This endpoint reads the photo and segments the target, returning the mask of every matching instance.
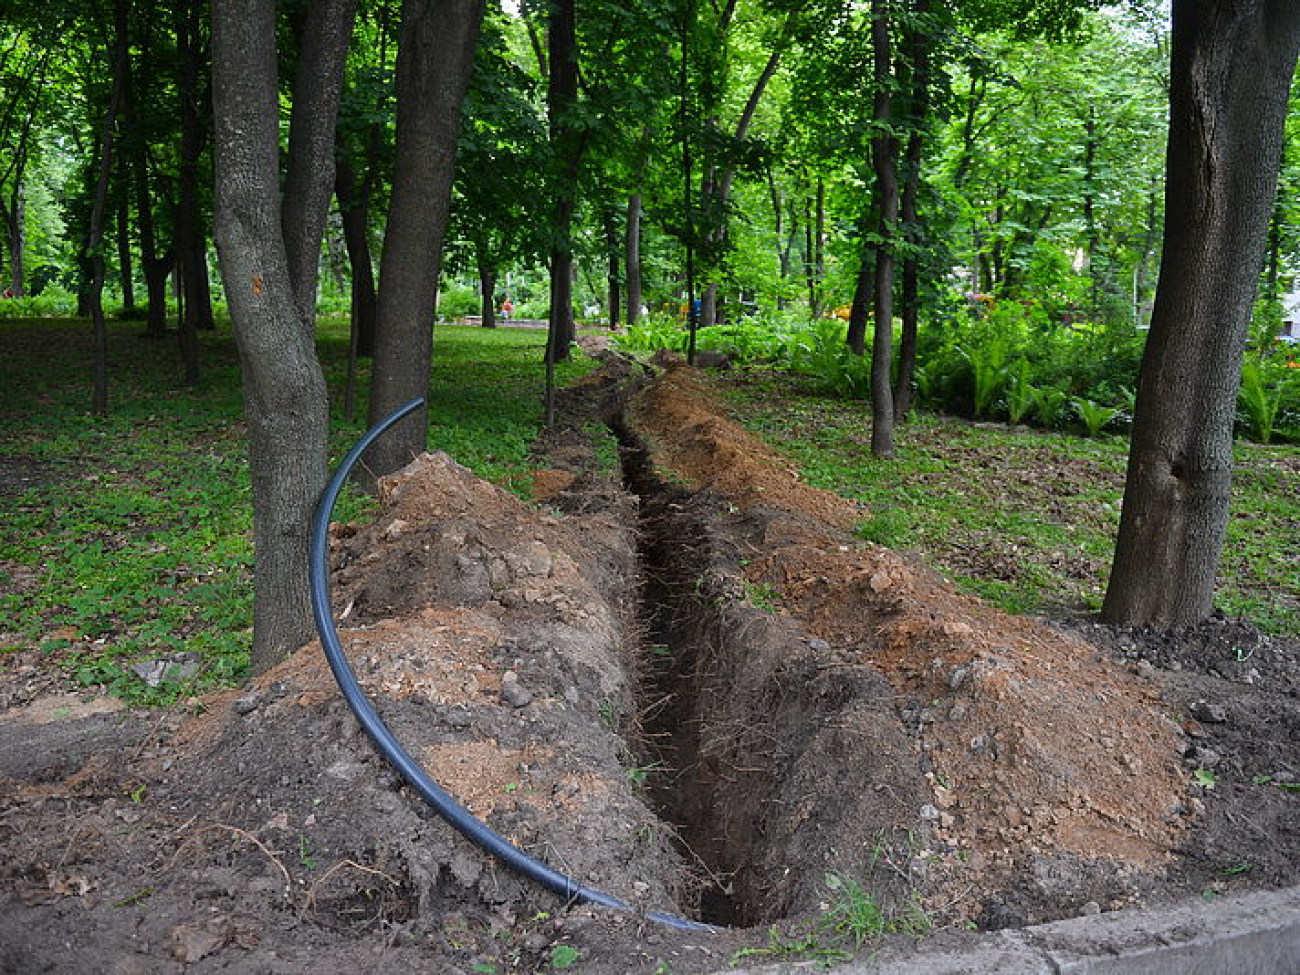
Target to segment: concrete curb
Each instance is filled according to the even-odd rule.
[[[1300,886],[1281,890],[1250,893],[1212,901],[1188,901],[1163,908],[1121,911],[1065,920],[1023,929],[970,936],[941,936],[920,944],[887,946],[870,960],[850,962],[832,969],[839,975],[1179,975],[1300,975]],[[803,975],[819,969],[819,963],[801,962],[729,970],[731,975]]]

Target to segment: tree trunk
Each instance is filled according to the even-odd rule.
[[[343,226],[345,246],[351,271],[351,327],[355,337],[356,355],[368,358],[373,355],[377,322],[377,297],[369,235],[369,221],[370,201],[368,180],[358,181],[351,160],[340,146],[335,179],[335,190]]]
[[[133,277],[133,263],[130,242],[130,233],[129,206],[125,190],[126,181],[122,180],[124,192],[118,198],[116,216],[116,241],[118,252],[118,271],[124,312],[130,315],[135,315],[136,307]]]
[[[10,264],[9,286],[15,296],[21,297],[26,294],[25,283],[25,252],[26,246],[25,223],[25,211],[26,205],[25,182],[18,177],[11,192],[9,206],[4,208],[4,217],[7,230],[6,239]]]
[[[898,371],[893,391],[895,420],[905,419],[911,407],[916,361],[920,303],[920,264],[918,256],[923,237],[919,216],[919,204],[922,159],[925,146],[925,128],[929,105],[930,65],[930,37],[928,25],[923,24],[909,29],[908,51],[910,84],[908,119],[911,128],[904,157],[904,181],[899,216],[902,231],[910,245],[903,262],[901,325]],[[928,13],[930,0],[916,0],[914,10],[919,16]]]
[[[628,202],[626,228],[626,273],[627,327],[630,329],[639,323],[642,301],[642,289],[640,247],[642,208],[640,192],[631,194]]]
[[[216,235],[226,295],[240,353],[249,436],[254,511],[255,587],[252,667],[255,674],[265,670],[312,638],[313,626],[307,578],[307,559],[312,511],[325,484],[328,423],[327,394],[312,335],[297,311],[285,250],[279,199],[279,98],[277,72],[275,3],[271,0],[213,0],[213,82],[216,129]]]
[[[299,55],[290,123],[288,168],[285,176],[281,217],[290,276],[299,315],[310,331],[314,330],[321,243],[327,221],[329,201],[335,184],[335,127],[341,90],[340,85],[353,26],[357,0],[315,0],[301,22],[299,34]]]
[[[427,395],[431,369],[432,336],[442,243],[448,218],[462,102],[468,82],[483,11],[483,0],[405,0],[396,68],[397,117],[394,179],[381,265],[377,335],[369,416],[372,425],[412,398]],[[428,411],[418,411],[390,430],[365,456],[370,477],[378,477],[400,469],[427,447]]]
[[[99,141],[96,183],[93,194],[85,254],[90,272],[89,276],[88,301],[94,336],[94,351],[92,411],[97,416],[106,415],[108,408],[108,351],[107,328],[102,301],[106,270],[102,249],[105,214],[115,146],[115,128],[124,93],[129,54],[128,37],[128,0],[114,0],[114,41],[112,51],[111,92]]]
[[[1141,368],[1122,516],[1113,569],[1101,615],[1110,623],[1168,629],[1197,623],[1209,615],[1229,509],[1233,421],[1241,364],[1275,191],[1290,88],[1300,50],[1300,6],[1286,0],[1175,0],[1173,7],[1170,106],[1164,248],[1152,324]]]
[[[846,339],[847,346],[854,355],[861,356],[865,354],[866,327],[873,295],[874,268],[869,247],[864,249],[864,258],[855,279],[855,290],[851,304]]]
[[[554,212],[551,229],[549,326],[546,359],[552,363],[566,360],[576,335],[572,304],[573,265],[571,227],[576,204],[576,186],[581,160],[582,144],[571,117],[578,91],[575,0],[556,0],[551,9],[547,42],[550,72],[548,79],[548,110],[551,142],[561,167],[561,175],[555,186]]]
[[[872,34],[874,71],[876,86],[872,118],[877,128],[872,143],[878,241],[875,246],[874,289],[874,321],[871,378],[872,420],[872,454],[880,459],[893,457],[894,416],[892,384],[892,299],[895,259],[894,237],[899,205],[899,195],[896,165],[898,141],[887,129],[892,120],[891,83],[891,49],[885,0],[873,0]]]
[[[619,239],[615,212],[611,209],[606,209],[604,215],[604,226],[607,261],[607,292],[608,324],[611,330],[619,327],[620,310],[622,301]]]
[[[496,274],[486,261],[481,253],[477,262],[481,299],[481,326],[487,328],[496,328],[496,294],[495,290]]]
[[[202,4],[199,0],[187,0],[176,8],[175,19],[178,53],[178,89],[180,96],[180,148],[178,170],[178,193],[174,232],[177,271],[182,289],[182,301],[178,313],[178,333],[185,383],[196,386],[200,377],[200,363],[197,330],[211,314],[206,285],[206,260],[199,266],[203,245],[198,212],[198,167],[203,141],[202,125],[197,111],[200,72],[203,68],[200,37]]]

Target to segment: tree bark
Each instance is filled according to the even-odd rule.
[[[571,118],[578,91],[575,0],[556,0],[551,9],[548,34],[548,107],[550,135],[559,170],[555,190],[554,211],[551,228],[549,325],[546,358],[551,363],[566,360],[576,335],[572,299],[573,262],[571,225],[576,206],[576,184],[581,163],[582,145]]]
[[[177,7],[175,24],[178,52],[178,89],[180,96],[180,146],[178,172],[178,193],[174,232],[176,267],[182,290],[182,301],[178,316],[178,335],[186,385],[196,385],[200,377],[200,363],[197,330],[209,324],[211,317],[210,297],[207,287],[204,242],[198,210],[198,167],[203,145],[202,124],[198,114],[199,75],[203,67],[200,40],[202,5],[198,0],[188,0]]]
[[[625,271],[627,312],[627,328],[632,328],[639,322],[642,300],[642,289],[640,249],[642,205],[640,192],[631,194],[627,207]]]
[[[487,328],[496,328],[496,275],[493,269],[488,265],[481,251],[477,262],[480,285],[481,305],[481,326]]]
[[[358,0],[317,0],[304,15],[299,33],[299,55],[290,123],[288,168],[285,176],[281,217],[291,283],[299,315],[310,330],[314,330],[321,243],[335,181],[335,132],[342,78]]]
[[[216,127],[216,236],[225,290],[241,360],[249,438],[254,511],[255,586],[252,670],[260,673],[305,643],[314,633],[306,572],[312,509],[325,485],[328,420],[327,394],[312,335],[297,312],[282,232],[279,179],[279,98],[277,72],[275,3],[271,0],[213,0],[213,86]]]
[[[905,419],[911,407],[917,352],[920,303],[920,263],[918,255],[923,237],[919,214],[921,167],[925,145],[925,128],[929,105],[931,39],[928,25],[922,24],[909,30],[908,49],[910,88],[908,115],[910,130],[904,157],[904,178],[899,216],[901,228],[909,244],[902,267],[901,324],[897,374],[893,394],[895,420]],[[916,0],[913,12],[923,16],[929,12],[929,0]]]
[[[377,323],[377,296],[370,244],[370,179],[358,180],[354,166],[343,147],[339,146],[335,180],[335,191],[343,226],[345,246],[351,271],[351,324],[357,356],[368,357],[373,355]],[[368,165],[374,165],[378,162],[372,159]]]
[[[894,410],[891,376],[892,360],[892,319],[896,224],[898,219],[899,193],[897,174],[897,138],[888,130],[892,120],[892,100],[890,94],[892,56],[885,0],[872,0],[873,67],[876,86],[873,109],[873,120],[876,130],[872,140],[872,154],[875,183],[877,230],[874,269],[874,321],[871,374],[872,424],[871,454],[880,458],[893,457]]]
[[[1113,568],[1101,615],[1110,623],[1168,629],[1197,623],[1209,615],[1229,510],[1234,412],[1241,364],[1275,191],[1290,87],[1300,50],[1300,6],[1288,0],[1175,0],[1173,6],[1170,106],[1164,249],[1151,329],[1140,372],[1123,510]]]
[[[94,337],[92,412],[98,416],[106,415],[108,408],[108,351],[107,328],[102,301],[106,272],[103,250],[103,232],[109,185],[115,149],[115,130],[124,93],[129,54],[127,17],[128,9],[127,0],[114,0],[114,41],[111,50],[111,91],[99,141],[96,183],[93,194],[85,254],[89,269],[88,302]]]
[[[427,395],[430,380],[432,340],[441,251],[449,210],[462,101],[467,87],[484,6],[482,0],[405,0],[396,71],[397,118],[394,179],[381,265],[376,343],[369,417],[372,425],[413,397]],[[417,411],[389,431],[366,455],[367,476],[376,478],[400,469],[426,448],[428,425],[427,411]]]

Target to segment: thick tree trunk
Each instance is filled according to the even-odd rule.
[[[461,111],[483,13],[483,0],[405,0],[395,79],[397,100],[395,171],[381,266],[377,334],[369,415],[372,425],[411,398],[427,395],[431,369],[432,337],[442,244],[448,218]],[[365,456],[369,476],[378,477],[400,469],[426,448],[428,423],[427,411],[418,411],[390,430]]]
[[[1233,420],[1241,364],[1275,191],[1289,91],[1300,50],[1300,6],[1288,0],[1175,0],[1173,7],[1170,106],[1164,249],[1152,325],[1140,372],[1124,502],[1115,559],[1102,614],[1111,623],[1167,629],[1195,623],[1209,616],[1229,508]]]
[[[290,277],[300,318],[314,331],[321,244],[335,181],[335,128],[344,67],[358,0],[316,0],[301,22],[299,33],[299,55],[290,125],[288,167],[284,183],[281,217]]]
[[[878,242],[875,246],[874,287],[874,321],[871,378],[872,422],[872,455],[881,458],[893,457],[894,414],[892,384],[892,315],[895,256],[894,234],[898,216],[899,196],[897,173],[897,139],[888,130],[892,113],[890,90],[892,57],[885,0],[873,0],[873,58],[876,87],[873,111],[877,132],[872,141],[873,167],[876,179],[875,188]]]
[[[642,207],[640,193],[634,193],[629,198],[627,209],[625,271],[627,310],[627,326],[629,330],[639,322],[642,299],[642,289],[640,247]]]
[[[275,3],[271,0],[213,0],[213,82],[216,126],[216,235],[224,283],[241,360],[249,438],[254,511],[255,587],[252,668],[259,673],[309,640],[313,632],[307,573],[310,524],[314,506],[325,484],[328,419],[327,395],[312,336],[297,312],[283,240],[279,199],[279,98],[277,75]]]

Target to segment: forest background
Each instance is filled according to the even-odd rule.
[[[1097,435],[1129,424],[1160,258],[1170,85],[1168,14],[1159,4],[920,3],[904,5],[767,4],[584,4],[566,34],[555,8],[488,8],[474,52],[458,145],[438,294],[438,315],[493,324],[507,300],[516,318],[550,320],[549,359],[564,359],[577,323],[627,328],[629,346],[699,346],[794,368],[837,396],[886,400],[900,417],[913,406]],[[198,333],[226,320],[213,251],[212,43],[203,3],[117,3],[6,4],[0,60],[0,133],[5,271],[12,297],[0,303],[3,317],[111,314],[159,339],[176,329],[185,384],[207,384]],[[350,416],[380,318],[375,269],[395,197],[399,4],[358,3],[333,132],[332,203],[319,250],[319,311],[349,315],[352,353],[339,397]],[[1300,371],[1283,333],[1300,241],[1300,115],[1293,92],[1235,420],[1239,432],[1261,442],[1300,440]],[[277,35],[282,79],[299,73],[307,5],[282,4]],[[864,346],[873,313],[899,354],[885,354],[892,394],[883,398]],[[106,325],[97,352],[95,410],[111,410]],[[883,314],[876,279],[886,258],[900,269]],[[281,82],[280,144],[287,153],[293,97]]]

